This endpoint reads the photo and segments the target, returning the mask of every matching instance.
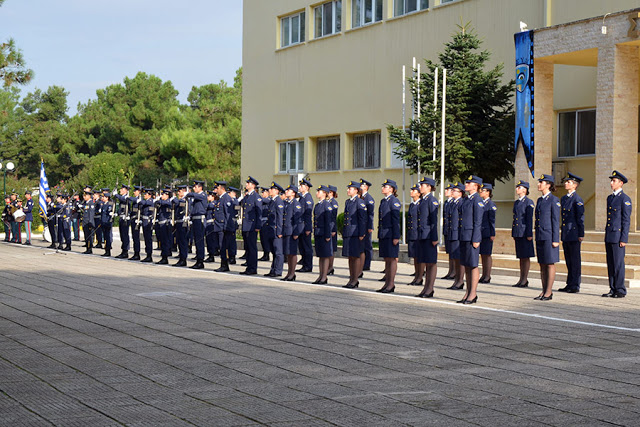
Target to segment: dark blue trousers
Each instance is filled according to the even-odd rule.
[[[164,224],[156,224],[156,236],[160,243],[161,251],[161,256],[164,258],[168,258],[171,254],[171,248],[172,244],[171,239],[172,235],[170,231],[171,225],[166,223]]]
[[[259,231],[261,246],[262,244],[262,249],[265,254],[270,253],[271,253],[271,249],[269,245],[269,241],[266,230],[264,227]]]
[[[278,238],[277,236],[269,240],[272,250],[273,258],[270,273],[278,275],[282,274],[284,260],[283,249],[283,245],[282,238]]]
[[[236,233],[237,232],[233,231],[232,236],[229,242],[229,246],[228,251],[229,251],[228,255],[230,259],[235,259],[237,254],[237,246]]]
[[[188,256],[188,231],[187,227],[183,227],[183,223],[177,223],[175,229],[176,241],[178,249],[180,259],[186,259]]]
[[[218,242],[217,241],[217,233],[214,232],[214,227],[212,223],[206,226],[205,229],[206,243],[207,251],[210,256],[214,255],[216,251]]]
[[[619,247],[619,243],[605,243],[610,291],[626,295],[627,291],[624,283],[625,277],[625,264],[624,260],[626,247]]]
[[[192,229],[193,239],[195,244],[196,250],[196,259],[200,261],[204,260],[205,256],[205,229],[204,225],[203,220],[194,219],[192,223]]]
[[[243,232],[243,236],[245,252],[246,256],[247,268],[246,270],[250,272],[256,272],[257,270],[258,251],[257,242],[257,237],[258,233],[255,231],[247,231]]]
[[[112,247],[113,238],[112,233],[112,224],[110,223],[102,223],[101,227],[104,239],[105,247],[104,245],[105,249],[111,249]]]
[[[302,260],[302,267],[311,271],[313,267],[313,253],[311,233],[307,236],[305,231],[298,239],[298,245]]]
[[[579,290],[581,281],[581,241],[568,241],[562,243],[565,256],[565,260],[568,272],[567,277],[566,284],[568,288]]]
[[[131,232],[133,243],[133,248],[135,253],[140,253],[141,246],[140,241],[140,226],[136,224],[136,221],[132,219],[130,222],[131,224]]]
[[[231,239],[235,239],[235,233],[228,231],[224,231],[222,232],[217,232],[218,238],[218,242],[220,253],[221,260],[222,264],[228,263],[228,253],[231,242]]]
[[[372,233],[367,233],[364,239],[364,243],[365,251],[364,249],[365,256],[365,260],[363,268],[365,270],[370,270],[371,262],[373,253],[372,240]]]
[[[104,240],[103,235],[103,229],[101,226],[102,222],[96,218],[95,225],[96,228],[95,235],[97,243],[101,245],[102,244]]]
[[[153,252],[153,245],[152,232],[153,228],[151,222],[147,223],[149,224],[143,225],[143,234],[145,245],[145,252],[147,256],[152,256]]]
[[[119,222],[119,230],[121,242],[122,242],[121,247],[122,251],[128,251],[130,247],[130,243],[128,229],[129,231],[129,222],[121,218]]]

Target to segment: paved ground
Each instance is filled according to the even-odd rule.
[[[520,425],[637,425],[640,418],[640,336],[639,299],[632,293],[625,300],[601,299],[602,287],[588,286],[578,295],[555,294],[552,302],[532,301],[539,289],[513,289],[511,277],[494,277],[494,284],[482,285],[478,305],[463,307],[454,303],[462,293],[443,289],[451,283],[439,280],[434,301],[412,298],[419,289],[399,285],[397,295],[375,294],[382,264],[377,261],[358,291],[344,290],[345,262],[341,259],[328,287],[227,274],[157,266],[77,254],[52,251],[3,243],[0,247],[0,420],[1,426],[46,425],[100,426],[111,425],[152,426],[242,426],[265,425],[279,426]],[[400,282],[409,282],[410,267],[404,265]],[[316,276],[305,274],[297,277],[309,283]]]

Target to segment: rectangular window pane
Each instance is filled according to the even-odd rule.
[[[417,0],[407,0],[407,4],[406,11],[405,13],[412,12],[417,10]]]
[[[291,36],[291,42],[294,43],[298,43],[300,38],[299,35],[299,17],[298,15],[291,18],[291,26],[292,30],[291,31],[292,35]]]
[[[341,31],[342,11],[341,7],[342,1],[340,0],[336,0],[335,3],[335,31],[336,33]]]
[[[288,46],[290,43],[290,39],[289,37],[290,33],[289,24],[290,26],[290,21],[288,17],[284,18],[283,18],[281,22],[282,30],[281,43],[282,47]]]
[[[282,172],[286,172],[287,170],[287,144],[285,143],[281,143],[279,144],[280,152],[280,162],[279,171]]]
[[[575,112],[566,112],[564,113],[559,113],[558,149],[558,157],[575,156],[575,136],[576,116]]]
[[[326,170],[326,148],[327,144],[326,141],[320,140],[318,140],[317,145],[316,168],[318,170]]]
[[[288,147],[289,145],[289,161],[288,170],[293,171],[297,170],[296,164],[297,156],[297,142],[293,141],[295,142],[289,142]]]
[[[580,155],[595,154],[595,143],[596,121],[596,114],[595,110],[591,110],[587,111],[582,111],[578,112],[578,121],[577,150],[577,154]]]
[[[352,0],[352,28],[356,28],[360,26],[361,25],[362,3],[363,0]]]
[[[365,0],[364,11],[364,23],[371,23],[373,20],[373,1],[375,0]]]
[[[297,162],[297,170],[300,171],[304,170],[304,142],[302,141],[298,141],[297,146],[297,151],[298,155]]]
[[[322,35],[327,35],[333,33],[333,11],[332,13],[333,4],[330,2],[323,5],[322,21],[323,27],[323,31]]]
[[[428,9],[429,7],[429,0],[421,0],[420,3],[420,8],[421,10]]]
[[[399,16],[404,14],[405,12],[405,4],[404,4],[406,0],[395,0],[394,9],[394,16]]]
[[[316,38],[322,37],[323,33],[322,31],[323,29],[323,24],[322,26],[323,18],[323,6],[319,6],[314,9],[315,25],[315,33],[314,33]]]
[[[376,9],[375,16],[375,21],[381,21],[383,18],[383,1],[381,0],[375,0],[375,11]]]
[[[355,135],[353,143],[353,168],[364,168],[364,149],[365,135]]]
[[[299,14],[300,18],[300,42],[304,42],[305,40],[305,24],[306,26],[305,17],[305,12],[303,12]]]

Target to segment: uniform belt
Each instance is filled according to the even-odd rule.
[[[191,219],[192,220],[196,220],[203,221],[205,219],[205,215],[200,215],[196,216],[192,216]]]
[[[213,223],[216,221],[213,219],[210,219],[206,220],[206,223]]]
[[[142,216],[141,219],[145,220],[149,220],[152,219],[152,216],[148,215],[144,215],[146,216]]]
[[[175,220],[175,223],[181,223],[185,220],[182,219],[178,219],[180,220]]]
[[[160,220],[162,221],[158,221],[157,224],[162,225],[166,224],[168,220]]]
[[[124,214],[120,214],[119,217],[124,220],[126,217],[126,215]]]

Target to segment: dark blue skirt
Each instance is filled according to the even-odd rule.
[[[540,241],[536,241],[536,248],[538,263],[543,264],[554,264],[559,262],[559,246],[554,248],[551,240],[544,240]]]
[[[479,250],[480,255],[492,255],[493,243],[493,241],[489,238],[484,238],[486,239],[482,239],[480,243]]]
[[[393,245],[393,239],[389,238],[379,239],[379,256],[383,258],[398,258],[399,252],[399,244]]]
[[[293,236],[283,236],[283,253],[285,256],[290,255],[297,255],[298,244],[298,240],[297,239],[293,239]]]
[[[526,258],[530,258],[535,256],[533,241],[523,237],[524,238],[514,238],[516,254],[516,258],[521,259]]]
[[[416,251],[416,240],[409,240],[407,246],[408,244],[408,256],[412,258],[414,258],[417,256]]]
[[[324,258],[333,256],[333,252],[332,241],[330,240],[327,242],[324,237],[317,235],[315,237],[315,244],[316,256]]]
[[[332,237],[332,244],[334,256],[337,252],[338,244],[338,241],[337,232],[335,236],[334,234]]]
[[[450,254],[450,240],[447,238],[445,238],[444,241],[445,253]]]
[[[419,263],[423,263],[432,264],[437,262],[437,246],[434,246],[430,240],[419,240],[416,242],[417,254],[417,258]]]
[[[343,243],[342,254],[343,256],[352,257],[359,257],[364,251],[364,240],[360,240],[357,236],[355,237],[347,237],[343,239]]]
[[[479,261],[479,247],[474,249],[472,242],[468,241],[460,241],[460,263],[462,266],[474,268],[478,267]]]
[[[450,258],[456,260],[460,260],[460,242],[457,240],[450,240],[449,243],[450,247],[450,251],[449,254]]]

